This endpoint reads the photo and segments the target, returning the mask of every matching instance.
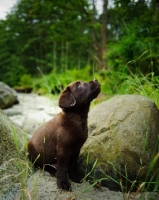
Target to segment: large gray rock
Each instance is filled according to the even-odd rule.
[[[11,188],[14,183],[17,183],[21,181],[20,178],[20,174],[24,169],[25,171],[25,166],[24,162],[23,162],[26,157],[24,149],[24,141],[25,135],[23,131],[19,127],[19,126],[10,121],[7,116],[3,113],[1,109],[0,110],[0,196]],[[20,163],[22,164],[20,167]]]
[[[119,184],[120,180],[124,185],[124,181],[131,184],[128,180],[132,181],[136,180],[145,181],[147,176],[152,176],[155,169],[151,170],[149,174],[147,174],[150,164],[155,155],[156,155],[159,148],[159,143],[158,139],[159,135],[159,111],[154,102],[145,97],[134,95],[123,95],[119,96],[116,96],[96,106],[90,111],[88,120],[89,130],[89,136],[81,151],[79,162],[82,173],[89,173],[97,160],[97,163],[95,168],[89,177],[90,179],[107,178],[107,180],[102,181],[102,184],[112,189],[117,189],[119,185],[115,183],[114,178]],[[159,158],[155,166],[159,165]]]
[[[17,103],[18,103],[17,95],[15,90],[11,88],[7,85],[2,82],[0,82],[0,108],[3,109],[8,108]]]

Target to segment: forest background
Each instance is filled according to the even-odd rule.
[[[102,92],[108,95],[119,94],[138,94],[150,97],[159,105],[159,34],[159,0],[101,0],[103,5],[102,11],[99,13],[96,6],[96,0],[58,0],[54,1],[50,0],[19,0],[16,5],[12,8],[11,12],[7,14],[6,19],[0,20],[0,80],[8,84],[12,87],[33,87],[34,91],[40,94],[53,93],[61,89],[69,83],[77,79],[87,81],[97,77],[102,86]]]

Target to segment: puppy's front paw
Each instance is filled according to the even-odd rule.
[[[67,179],[65,180],[57,180],[57,184],[58,188],[63,190],[70,191],[71,191],[71,185]]]
[[[74,182],[77,183],[81,183],[82,181],[82,177],[81,177],[78,175],[73,174],[69,174],[69,178]]]

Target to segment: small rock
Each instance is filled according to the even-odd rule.
[[[15,90],[9,87],[9,86],[2,82],[0,82],[0,108],[3,109],[8,108],[15,104],[19,103],[18,99],[17,98],[17,94]]]
[[[6,115],[10,117],[11,116],[20,115],[23,113],[19,111],[12,108],[7,108],[9,109],[4,109],[3,111]]]

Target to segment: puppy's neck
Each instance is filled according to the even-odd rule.
[[[90,104],[89,105],[79,106],[81,107],[76,106],[69,108],[62,108],[62,111],[67,114],[74,114],[78,115],[82,118],[87,119],[88,117],[88,115]]]

